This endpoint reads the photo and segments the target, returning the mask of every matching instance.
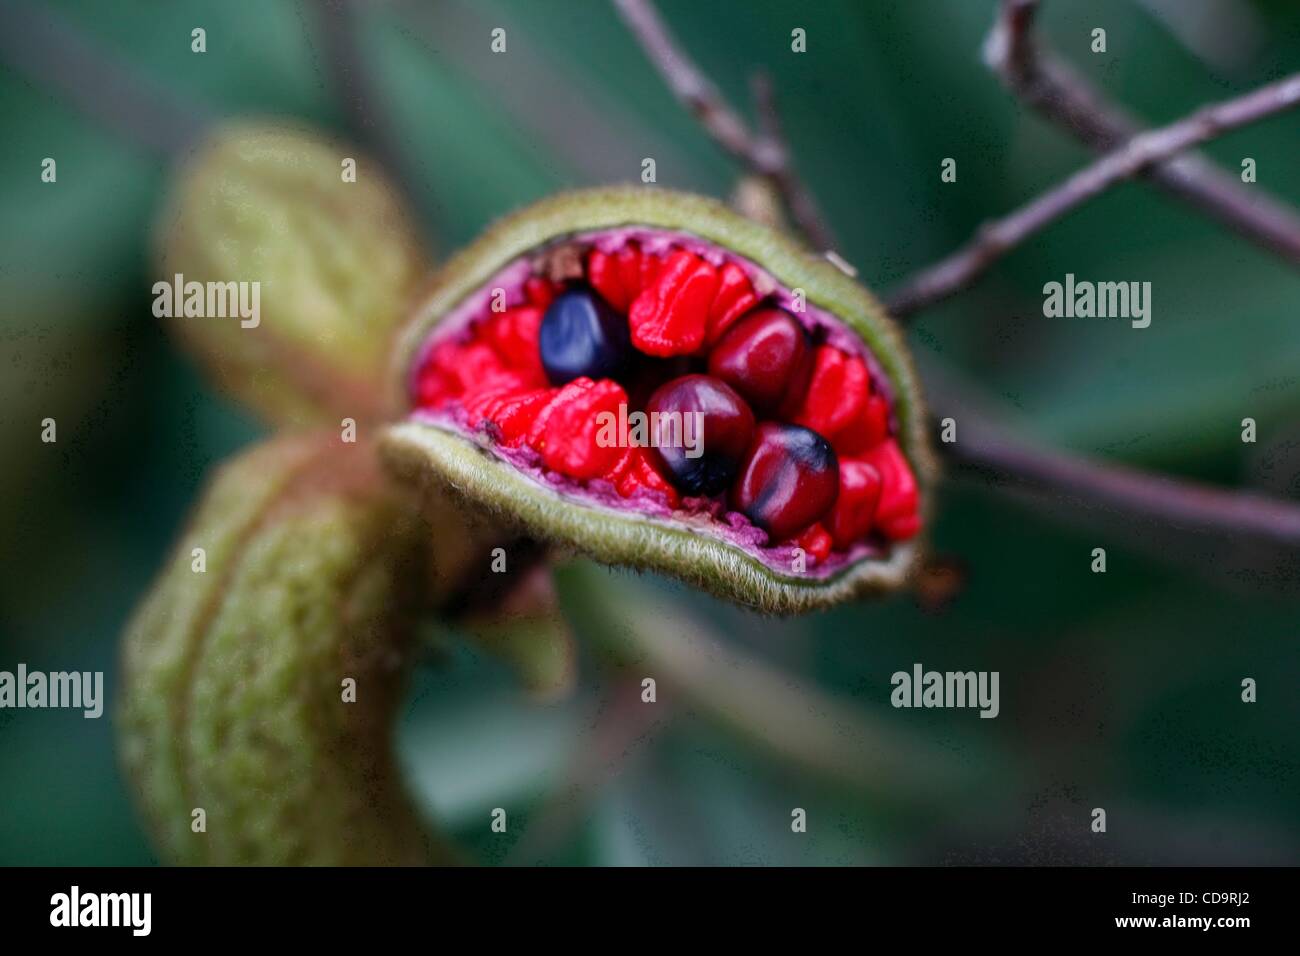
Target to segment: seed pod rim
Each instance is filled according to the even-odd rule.
[[[611,187],[570,192],[546,199],[504,218],[450,260],[433,277],[396,342],[390,376],[392,408],[409,411],[410,363],[437,324],[467,297],[481,290],[504,265],[568,238],[595,231],[642,226],[690,235],[752,262],[788,289],[803,288],[808,302],[835,317],[861,339],[884,370],[891,387],[900,445],[916,474],[923,527],[927,527],[937,468],[928,444],[925,409],[916,372],[901,333],[872,293],[803,245],[708,198],[649,187]],[[665,519],[573,500],[532,480],[469,437],[428,423],[405,421],[388,428],[380,444],[385,458],[402,477],[429,479],[537,535],[556,540],[606,562],[662,571],[723,596],[774,613],[792,613],[829,605],[860,594],[891,590],[903,584],[923,546],[921,537],[893,544],[886,558],[862,559],[825,578],[782,573],[732,544],[692,530],[688,521]]]

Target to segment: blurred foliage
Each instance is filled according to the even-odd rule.
[[[658,599],[696,610],[738,646],[856,705],[883,728],[906,727],[989,779],[982,795],[902,812],[783,765],[680,706],[635,746],[614,746],[594,785],[573,791],[568,776],[595,733],[616,728],[608,681],[587,650],[578,697],[559,705],[532,704],[501,663],[456,644],[415,676],[399,733],[401,759],[422,802],[483,862],[609,863],[1294,862],[1300,858],[1300,657],[1294,600],[1266,586],[1278,558],[1085,518],[1062,524],[1050,511],[961,483],[946,489],[935,540],[969,565],[968,587],[946,613],[924,613],[906,596],[785,622],[758,619],[661,582]],[[247,413],[218,397],[150,315],[148,249],[170,162],[75,109],[55,88],[0,65],[1,298],[0,521],[0,667],[106,669],[112,703],[120,629],[165,554],[208,468],[261,433]],[[922,359],[965,371],[1045,441],[1233,484],[1258,482],[1269,460],[1294,496],[1296,422],[1300,416],[1300,285],[1294,272],[1151,189],[1129,184],[1091,204],[1005,259],[980,286],[921,317],[912,339]],[[662,10],[686,46],[738,104],[754,66],[771,70],[798,159],[864,280],[880,289],[962,241],[983,219],[1021,203],[1087,158],[1073,141],[1017,107],[979,62],[994,5],[989,0],[662,2]],[[656,156],[661,184],[727,196],[737,172],[678,107],[609,7],[593,0],[409,0],[368,5],[355,39],[380,93],[426,231],[444,255],[510,208],[569,185],[635,177],[641,156]],[[40,5],[131,70],[214,116],[283,115],[353,137],[319,39],[318,5],[308,0],[59,1]],[[103,864],[152,860],[116,769],[110,722],[68,712],[0,710],[0,862]],[[1054,45],[1105,91],[1155,123],[1270,78],[1300,62],[1300,10],[1288,2],[1222,4],[1230,16],[1254,19],[1256,43],[1229,69],[1208,63],[1136,2],[1048,3],[1043,28]],[[1156,319],[1139,335],[1118,322],[1041,319],[1041,284],[1069,271],[1081,278],[1152,281]],[[888,706],[889,674],[918,661],[933,668],[1001,671],[1002,716],[989,722],[968,711],[895,711]],[[1206,150],[1230,170],[1254,156],[1263,188],[1300,203],[1294,113],[1226,137]],[[1092,838],[1085,825],[1092,806],[1107,807],[1111,832]],[[1259,453],[1237,440],[1244,414],[1260,420]],[[489,833],[488,813],[511,807],[509,836]],[[1239,703],[1241,677],[1260,680],[1260,703]],[[1088,573],[1088,552],[1108,547],[1109,573]],[[1088,32],[1106,26],[1110,53],[1090,54]],[[58,418],[58,444],[39,443],[39,419]],[[42,157],[58,157],[58,185],[39,182]],[[808,809],[809,834],[790,834],[792,806]],[[791,27],[808,30],[808,54],[789,54]],[[488,32],[507,28],[508,54],[488,53]],[[958,183],[940,185],[939,161],[958,158]],[[208,53],[190,53],[192,27],[206,27]]]

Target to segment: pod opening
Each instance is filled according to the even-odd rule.
[[[621,227],[566,235],[506,264],[434,326],[414,355],[406,385],[411,420],[458,434],[573,503],[668,521],[740,548],[774,570],[825,578],[862,559],[887,557],[894,545],[918,534],[922,518],[915,470],[900,446],[894,393],[878,359],[847,325],[742,256],[684,232],[646,227]]]

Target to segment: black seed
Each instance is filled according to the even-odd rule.
[[[583,375],[594,379],[622,377],[633,354],[627,320],[591,289],[577,288],[556,298],[546,310],[539,330],[539,345],[541,360],[551,384],[559,386]]]

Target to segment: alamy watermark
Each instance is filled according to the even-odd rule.
[[[941,672],[924,670],[922,664],[915,663],[911,672],[899,671],[892,675],[891,704],[896,708],[980,708],[980,718],[996,718],[1000,712],[999,689],[1000,671]]]
[[[51,896],[50,925],[54,927],[129,927],[136,937],[151,935],[151,892],[116,893],[82,893],[78,885],[73,885],[68,893],[56,893]]]
[[[596,446],[604,448],[652,447],[684,449],[686,458],[696,459],[703,454],[704,413],[700,411],[683,412],[679,411],[659,412],[628,411],[626,403],[620,403],[617,414],[605,410],[597,414],[596,423],[599,429],[596,436]]]
[[[1151,282],[1104,282],[1076,281],[1073,273],[1067,273],[1064,283],[1053,281],[1046,283],[1043,288],[1044,299],[1043,312],[1045,317],[1118,318],[1129,318],[1133,328],[1147,328],[1151,322]]]
[[[152,291],[154,295],[153,316],[160,318],[190,317],[239,318],[242,328],[256,328],[260,323],[260,282],[232,281],[224,282],[214,281],[202,282],[185,280],[183,274],[176,273],[171,283],[163,279],[153,284]]]
[[[99,718],[103,712],[103,672],[53,672],[29,671],[24,663],[18,663],[16,672],[0,671],[0,708],[39,708],[82,709],[85,719]]]

